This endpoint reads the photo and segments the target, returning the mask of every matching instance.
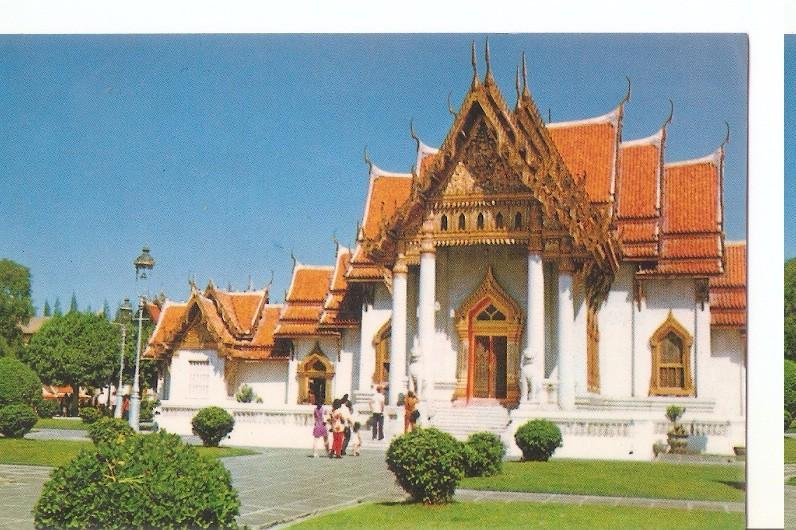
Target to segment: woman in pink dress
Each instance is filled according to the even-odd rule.
[[[322,438],[325,452],[327,455],[329,451],[324,411],[321,403],[317,403],[314,411],[313,442],[313,457],[318,458],[318,443]]]

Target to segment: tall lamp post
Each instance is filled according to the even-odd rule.
[[[134,377],[132,395],[130,400],[129,419],[129,424],[136,432],[139,431],[140,393],[140,388],[139,369],[141,348],[143,315],[144,306],[146,299],[144,293],[139,293],[138,310],[137,321],[138,319],[138,331]],[[147,272],[152,270],[156,262],[149,253],[149,247],[143,247],[142,252],[135,260],[134,263],[136,274],[136,286],[139,287],[139,280],[145,281],[147,278]]]
[[[124,361],[124,356],[126,347],[126,339],[127,323],[131,320],[132,314],[132,307],[128,298],[125,298],[123,303],[119,308],[118,314],[122,333],[121,342],[120,364],[119,373],[119,379],[116,394],[116,399],[114,415],[115,418],[122,418],[123,412],[123,399],[122,392]]]

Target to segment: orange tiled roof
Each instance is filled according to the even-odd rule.
[[[276,337],[313,336],[336,333],[332,330],[319,328],[321,314],[323,310],[324,302],[327,296],[334,271],[332,267],[318,267],[299,265],[295,267],[283,310],[280,315],[275,332]]]
[[[710,294],[711,325],[715,327],[736,328],[746,328],[746,309],[747,305],[746,286],[747,277],[746,270],[746,242],[740,242],[727,244],[725,250],[725,269],[722,275],[713,277],[709,279]]]
[[[346,311],[346,305],[347,298],[350,294],[348,290],[348,282],[346,278],[346,271],[348,270],[352,255],[350,250],[344,247],[339,246],[334,270],[329,291],[324,302],[320,323],[321,327],[346,327],[355,326],[359,321],[359,316],[356,311]]]
[[[411,175],[389,174],[375,168],[371,173],[370,187],[367,199],[362,226],[365,238],[372,239],[378,235],[382,222],[387,221],[395,212],[401,206],[407,201],[410,195],[412,180]]]
[[[160,318],[144,353],[145,357],[157,358],[169,354],[179,347],[185,334],[192,326],[201,325],[215,341],[215,345],[223,355],[232,358],[255,360],[276,359],[280,357],[274,353],[274,328],[282,306],[268,304],[268,291],[240,292],[229,292],[218,289],[210,283],[204,294],[193,288],[191,298],[185,303],[166,302],[161,311]]]
[[[620,107],[605,116],[585,120],[561,123],[549,123],[547,128],[564,162],[576,181],[585,180],[585,187],[591,201],[596,203],[605,204],[611,201],[613,192],[616,170],[616,163],[619,138],[619,125],[621,118]]]

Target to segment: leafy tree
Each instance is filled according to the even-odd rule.
[[[0,353],[5,354],[11,353],[21,348],[22,338],[21,325],[27,324],[34,313],[31,297],[30,273],[28,268],[9,259],[1,259],[0,264]]]
[[[77,295],[73,292],[70,303],[69,312],[77,312],[79,311],[76,296]]]
[[[785,339],[784,348],[785,358],[796,361],[796,258],[785,261],[784,272],[784,335]]]
[[[53,316],[60,316],[63,314],[61,306],[60,300],[57,296],[56,299],[54,303]]]
[[[46,299],[45,302],[43,312],[43,316],[47,317],[52,316],[52,312],[48,302]]]
[[[45,383],[71,386],[75,409],[80,386],[100,387],[111,380],[118,357],[120,341],[119,328],[98,315],[73,311],[59,317],[54,317],[45,323],[40,330],[33,336],[25,354],[28,362],[34,369]]]

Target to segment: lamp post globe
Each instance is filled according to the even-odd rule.
[[[122,418],[123,414],[123,397],[122,393],[124,362],[124,357],[126,346],[126,340],[127,324],[131,321],[132,315],[132,307],[130,303],[129,298],[125,298],[123,303],[119,307],[117,315],[117,322],[121,327],[121,345],[120,360],[119,377],[116,392],[116,400],[114,414],[114,418]]]
[[[134,376],[132,394],[130,399],[129,418],[129,424],[137,433],[139,430],[140,397],[140,379],[139,375],[142,335],[142,325],[144,318],[143,312],[146,301],[145,295],[148,272],[152,270],[155,264],[155,261],[150,254],[150,249],[144,245],[141,253],[133,262],[136,274],[136,285],[139,296],[137,316],[138,324],[138,330]]]

